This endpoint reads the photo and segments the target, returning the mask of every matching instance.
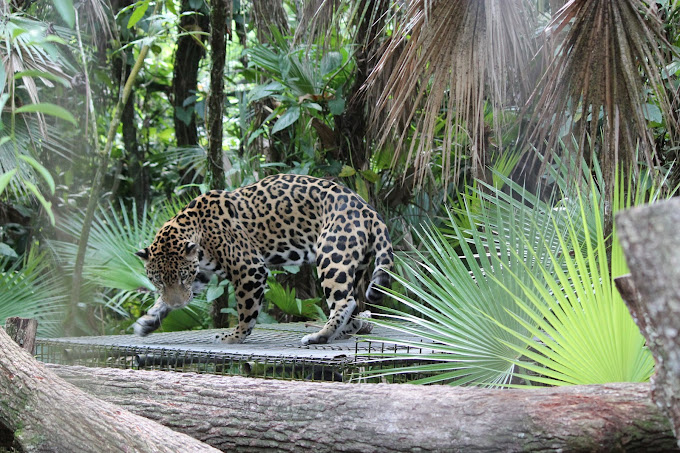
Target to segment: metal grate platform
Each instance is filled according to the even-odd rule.
[[[213,342],[215,335],[223,330],[209,330],[157,333],[144,337],[126,335],[48,339],[37,339],[37,358],[43,362],[91,366],[197,372],[202,373],[255,376],[268,378],[349,381],[358,378],[367,367],[391,367],[399,365],[395,360],[377,360],[368,357],[372,353],[380,353],[401,351],[412,354],[424,352],[412,348],[389,346],[359,338],[343,340],[326,345],[301,346],[300,340],[304,335],[317,331],[318,327],[308,327],[303,323],[257,325],[244,344],[231,345]],[[399,339],[414,338],[375,326],[371,335]]]

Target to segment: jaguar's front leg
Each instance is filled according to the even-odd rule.
[[[252,266],[242,270],[238,278],[233,281],[234,288],[237,304],[237,311],[239,319],[238,326],[230,333],[222,333],[215,336],[216,341],[229,344],[243,343],[247,337],[252,331],[260,311],[266,285],[267,274],[267,270],[263,264],[259,266]]]
[[[148,310],[146,314],[139,318],[133,325],[134,333],[140,336],[145,336],[161,327],[162,320],[171,312],[173,308],[169,307],[159,296],[153,306]],[[201,271],[197,275],[192,285],[192,293],[196,294],[203,290],[210,280],[211,273],[205,271]]]
[[[159,296],[153,306],[148,310],[146,314],[139,318],[133,325],[134,333],[140,336],[145,336],[159,328],[163,319],[168,315],[171,310],[171,308],[166,305]]]

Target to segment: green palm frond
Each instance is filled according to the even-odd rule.
[[[416,167],[416,183],[421,184],[425,181],[435,152],[441,153],[442,173],[445,182],[458,172],[460,157],[469,154],[473,173],[484,171],[490,152],[489,135],[495,136],[498,144],[502,143],[501,134],[502,110],[518,106],[517,102],[527,98],[532,86],[530,69],[535,50],[532,14],[523,0],[436,1],[419,0],[411,2],[394,35],[367,82],[367,89],[378,83],[382,93],[374,111],[372,128],[379,131],[380,142],[384,143],[395,130],[397,135],[397,145],[392,164],[403,158],[405,141],[411,130],[408,123],[415,122],[415,138],[411,141],[406,161]],[[487,104],[491,106],[493,130],[489,133],[485,119]],[[436,149],[435,136],[442,136],[441,149]],[[437,131],[443,118],[443,134]],[[407,124],[400,124],[405,116]],[[385,119],[381,113],[388,112]]]
[[[653,369],[653,361],[638,330],[613,284],[613,278],[627,272],[618,242],[609,244],[605,233],[603,215],[605,208],[598,185],[604,184],[602,172],[596,171],[597,183],[591,180],[586,163],[581,161],[582,177],[591,184],[571,184],[566,176],[580,174],[563,163],[551,173],[559,198],[548,201],[527,193],[510,180],[505,181],[515,196],[490,186],[477,189],[476,197],[482,201],[473,212],[468,205],[463,213],[474,227],[463,231],[453,213],[448,214],[454,240],[432,226],[419,236],[424,249],[409,260],[402,260],[403,276],[393,276],[407,293],[386,292],[418,315],[392,309],[374,321],[378,324],[421,337],[415,342],[382,338],[382,342],[432,351],[426,354],[388,354],[392,358],[433,362],[388,370],[377,367],[367,375],[426,375],[414,383],[446,382],[457,385],[518,385],[518,381],[555,385],[647,380]],[[621,182],[617,178],[614,202],[608,206],[615,211],[640,203],[650,202],[674,192],[653,184],[651,175],[639,172],[639,179]],[[461,257],[451,244],[459,245]]]
[[[33,157],[37,159],[43,153],[49,153],[61,157],[68,161],[74,158],[73,148],[59,138],[59,128],[52,124],[46,124],[47,138],[43,137],[39,129],[34,123],[21,121],[16,123],[14,133],[14,141],[10,140],[0,143],[0,175],[17,169],[17,177],[12,179],[9,186],[14,195],[19,197],[27,195],[29,191],[26,185],[26,181],[36,184],[40,184],[41,178],[36,172],[35,168],[23,161],[19,156]],[[5,115],[0,120],[0,130],[8,131],[11,127],[9,115]],[[36,144],[40,145],[40,150],[35,149]]]
[[[56,267],[48,255],[44,253],[29,252],[22,260],[16,260],[14,264],[9,264],[8,258],[0,257],[0,322],[8,317],[15,316],[38,319],[38,335],[50,337],[60,336],[61,332],[61,321],[64,311],[67,292],[60,280],[56,278]]]
[[[452,246],[448,237],[435,228],[427,227],[418,236],[425,249],[410,260],[399,263],[408,271],[407,276],[393,275],[394,279],[408,291],[406,295],[389,290],[391,296],[419,315],[388,309],[388,315],[378,317],[375,322],[395,330],[416,335],[426,341],[397,341],[385,338],[379,340],[387,343],[433,350],[431,354],[418,354],[410,358],[439,362],[435,365],[407,367],[408,373],[422,373],[430,375],[413,382],[418,383],[445,382],[458,385],[469,384],[488,386],[508,385],[515,372],[515,365],[529,344],[526,338],[514,336],[510,333],[520,331],[528,335],[526,324],[531,324],[531,315],[518,310],[512,297],[505,290],[525,299],[523,289],[530,276],[517,277],[517,272],[525,266],[525,256],[530,253],[520,237],[524,232],[520,225],[540,226],[538,219],[546,217],[546,212],[527,208],[505,217],[494,211],[494,204],[484,203],[481,213],[472,214],[468,211],[470,224],[475,225],[478,219],[498,215],[499,219],[494,224],[488,223],[478,230],[474,229],[464,232],[470,236],[469,242],[459,241],[462,256]],[[544,251],[528,264],[538,269],[547,266],[548,253]],[[463,232],[449,212],[451,226],[456,236],[463,237]],[[546,232],[533,230],[528,236],[540,238]],[[397,373],[401,370],[380,370],[380,375]],[[497,205],[502,204],[503,194],[498,192]],[[519,246],[519,253],[514,253],[511,249]],[[504,234],[508,235],[508,240],[501,240]]]
[[[550,251],[552,262],[564,261],[567,267],[554,266],[552,272],[543,269],[541,279],[538,275],[523,289],[530,303],[515,298],[522,312],[533,315],[533,324],[524,324],[530,336],[512,332],[518,339],[531,342],[531,351],[524,351],[525,359],[515,363],[533,374],[518,374],[518,376],[532,382],[555,385],[591,384],[613,382],[642,382],[648,380],[653,371],[654,362],[650,353],[645,347],[644,340],[616,289],[612,279],[627,272],[621,247],[615,239],[611,253],[611,267],[608,261],[607,245],[598,200],[589,200],[579,192],[580,215],[573,217],[567,226],[568,237],[560,241],[559,254],[566,256],[573,253],[573,259],[565,259]],[[584,221],[591,216],[598,220],[596,229],[588,228]],[[577,231],[585,231],[585,250],[580,251],[582,243]],[[543,290],[546,281],[550,290]],[[511,343],[507,346],[517,350]]]
[[[156,231],[165,220],[161,220],[158,215],[138,215],[136,208],[128,209],[122,204],[118,210],[110,203],[100,208],[93,224],[88,246],[84,271],[87,280],[104,287],[128,291],[137,290],[141,288],[151,291],[154,287],[146,277],[143,264],[133,253],[151,243]],[[51,245],[67,270],[74,264],[78,244],[60,241],[52,241]],[[83,220],[82,216],[76,215],[64,219],[61,229],[76,239],[82,229]]]
[[[40,104],[40,94],[36,80],[40,80],[44,86],[50,88],[54,86],[53,81],[69,86],[69,78],[65,72],[69,59],[60,49],[58,43],[63,42],[59,37],[49,31],[47,24],[27,18],[18,13],[7,15],[0,23],[0,58],[2,62],[2,76],[0,93],[7,91],[10,96],[10,105],[14,107],[15,97],[18,93],[16,84],[18,77],[22,82],[21,86],[32,104]],[[47,136],[46,122],[42,114],[38,112],[37,116],[39,127],[43,136]]]

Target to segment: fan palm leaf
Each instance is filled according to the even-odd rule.
[[[23,259],[17,260],[10,265],[7,258],[0,257],[0,320],[13,316],[38,319],[38,335],[52,337],[57,336],[61,333],[60,324],[64,312],[67,290],[56,277],[54,271],[54,264],[45,253],[29,252]]]
[[[602,202],[603,177],[595,162],[597,184],[593,183],[586,162],[581,162],[582,178],[592,183],[574,184],[567,176],[580,174],[560,160],[560,170],[550,173],[561,191],[559,201],[544,202],[507,179],[503,182],[513,190],[514,196],[490,186],[475,189],[479,202],[474,212],[465,206],[466,225],[474,226],[463,232],[452,212],[449,219],[455,242],[433,227],[426,228],[421,240],[425,250],[403,264],[406,274],[393,277],[407,291],[405,295],[389,289],[388,294],[411,309],[416,315],[393,309],[375,320],[376,324],[421,337],[412,341],[379,338],[384,343],[432,350],[425,354],[390,353],[389,358],[434,362],[389,370],[369,371],[368,375],[425,374],[416,383],[448,382],[452,384],[497,385],[517,385],[512,377],[543,384],[570,384],[647,380],[652,372],[653,362],[640,333],[613,285],[613,278],[626,272],[620,247],[614,242],[609,262],[603,215],[606,205],[615,211],[638,203],[650,202],[673,193],[651,183],[652,177],[643,171],[636,181],[615,179],[614,202],[608,205]],[[579,187],[591,187],[587,197],[580,193]],[[460,245],[462,253],[459,257],[451,243]]]

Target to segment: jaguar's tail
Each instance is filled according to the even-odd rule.
[[[391,271],[394,265],[393,248],[387,228],[383,220],[378,215],[373,225],[373,250],[375,254],[375,268],[366,292],[366,300],[370,303],[379,303],[383,298],[385,294],[377,287],[390,287],[391,279],[387,271]]]
[[[159,328],[163,319],[168,315],[171,310],[159,297],[153,306],[148,310],[146,314],[139,318],[133,325],[134,333],[140,336],[145,336]]]

